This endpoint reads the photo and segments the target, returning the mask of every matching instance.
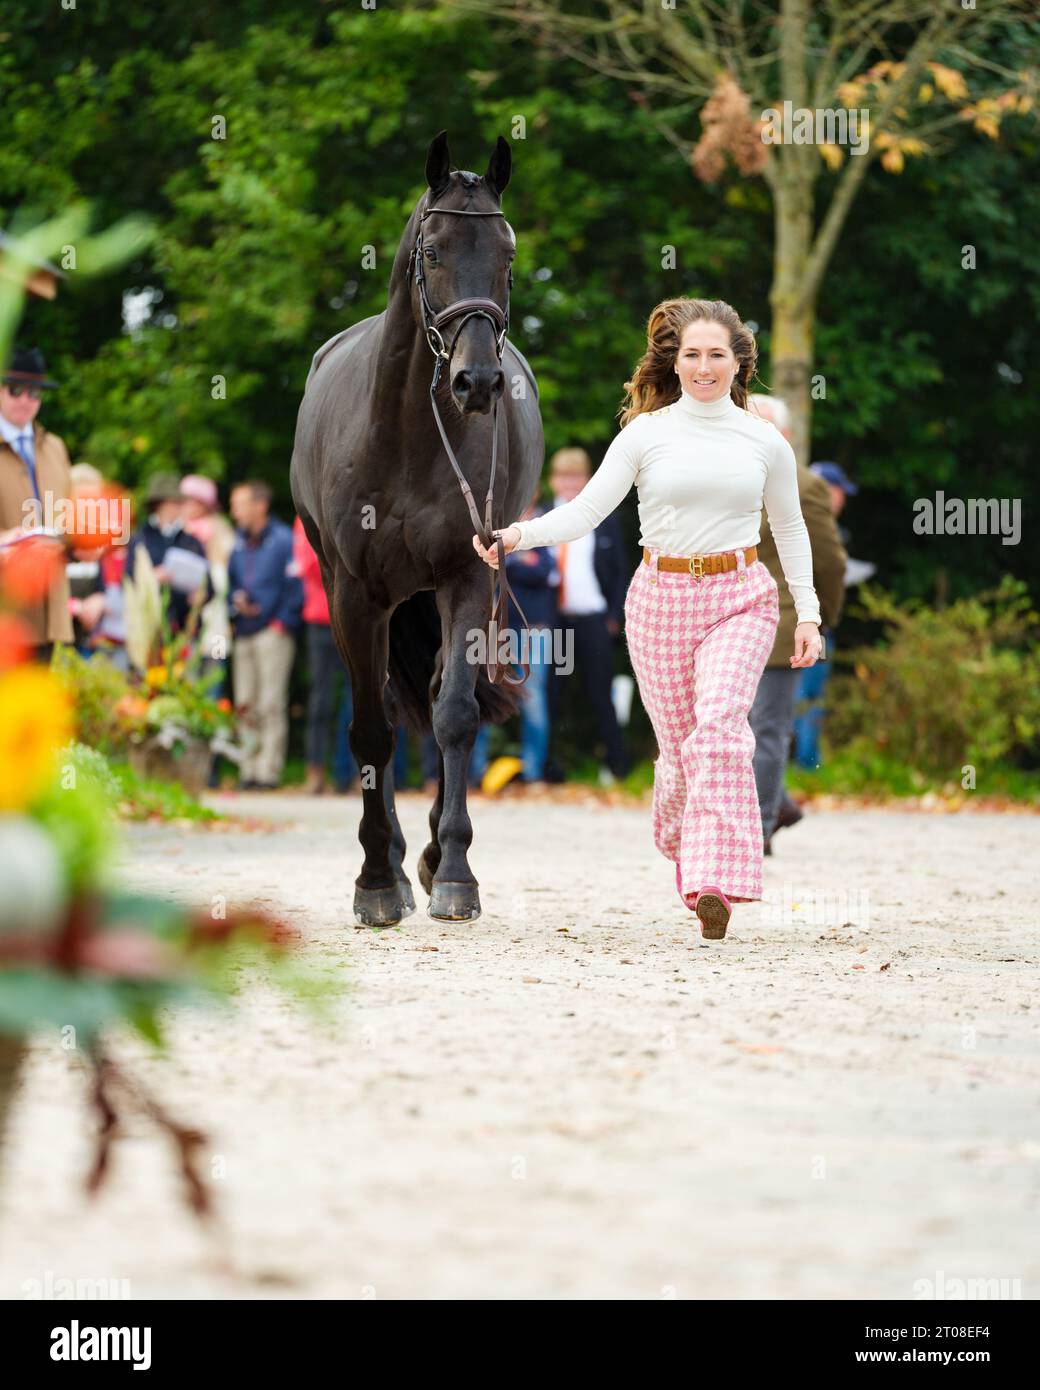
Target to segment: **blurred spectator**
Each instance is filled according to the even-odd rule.
[[[99,651],[120,670],[129,670],[129,661],[125,646],[126,628],[122,582],[125,571],[127,547],[117,539],[116,543],[76,548],[67,568],[70,590],[70,610],[73,619],[75,643],[78,653],[88,659]],[[72,500],[77,505],[82,497],[94,502],[105,495],[106,484],[99,470],[88,463],[82,462],[71,466]],[[114,536],[119,537],[110,523],[107,529]],[[120,499],[122,505],[129,507],[129,499]],[[113,490],[108,497],[119,494]]]
[[[600,769],[600,780],[605,786],[626,775],[631,768],[612,698],[614,644],[620,641],[623,627],[625,594],[632,567],[626,563],[619,517],[613,514],[587,535],[555,547],[557,567],[560,574],[558,620],[563,629],[573,629],[574,668],[584,697],[590,708],[598,735],[605,748],[606,766]],[[583,448],[565,448],[554,453],[550,465],[550,483],[554,496],[554,506],[564,505],[579,493],[591,475],[591,459]],[[555,664],[549,682],[549,708],[551,739],[558,725],[569,677]],[[555,758],[546,770],[546,781],[565,781],[565,775]]]
[[[326,786],[326,766],[331,745],[333,784],[337,793],[348,793],[356,777],[357,767],[349,742],[349,728],[353,714],[349,669],[341,659],[332,634],[327,598],[321,578],[318,558],[304,531],[302,522],[298,516],[293,525],[294,552],[304,591],[303,613],[310,680],[305,747],[308,768],[303,790],[309,794],[319,794]],[[395,787],[403,788],[407,781],[408,731],[404,723],[397,726],[393,767]],[[340,674],[343,679],[334,732],[332,727],[336,680]]]
[[[66,575],[69,585],[69,609],[73,622],[73,643],[78,654],[86,658],[93,656],[94,648],[93,636],[104,614],[106,600],[100,562],[97,552],[74,548],[66,565]]]
[[[767,517],[763,513],[758,555],[776,581],[779,593],[780,617],[774,645],[763,672],[749,718],[757,742],[753,764],[762,822],[765,854],[771,853],[771,837],[777,828],[794,824],[803,816],[801,810],[785,796],[784,783],[800,676],[806,672],[790,668],[797,620],[794,603],[787,585]],[[813,563],[813,581],[821,606],[822,631],[837,621],[843,603],[846,556],[839,538],[824,483],[801,464],[797,469],[800,505],[810,540]],[[754,395],[750,399],[751,408],[774,425],[790,440],[789,412],[780,398]]]
[[[45,360],[39,349],[16,348],[0,385],[0,536],[1,556],[12,553],[9,548],[23,543],[28,530],[44,527],[69,498],[71,489],[69,456],[62,438],[44,429],[37,419],[44,393],[59,384],[47,377]],[[21,615],[35,638],[37,660],[49,661],[54,642],[72,642],[73,629],[69,606],[69,587],[64,562],[57,565],[44,597],[23,607]]]
[[[525,639],[520,628],[520,620],[511,599],[509,606],[509,625],[517,634],[521,656],[528,660],[531,671],[521,691],[521,739],[522,781],[527,784],[543,782],[550,735],[548,687],[553,655],[552,637],[557,615],[559,572],[552,548],[542,547],[508,553],[505,562],[508,579],[527,620],[528,633]],[[545,509],[537,505],[537,497],[519,519],[524,520],[542,513]],[[514,674],[520,675],[519,665]]]
[[[821,765],[820,736],[824,715],[825,694],[833,663],[834,642],[832,633],[828,633],[828,660],[799,672],[796,703],[800,710],[794,721],[796,763],[803,769],[815,770]],[[849,532],[836,523],[843,511],[847,498],[858,493],[858,486],[849,479],[840,465],[834,462],[818,462],[811,465],[812,472],[822,480],[828,491],[831,512],[842,544],[848,546]],[[838,615],[829,623],[824,619],[828,628],[836,625]]]
[[[271,490],[264,482],[252,481],[238,485],[231,492],[231,516],[239,531],[229,561],[230,611],[234,637],[233,656],[234,700],[244,727],[251,736],[240,766],[242,789],[270,790],[279,787],[288,741],[288,692],[298,629],[302,618],[303,586],[296,571],[291,528],[270,514]]]
[[[100,558],[101,576],[105,597],[104,611],[94,633],[93,644],[94,650],[103,652],[108,659],[121,670],[129,670],[129,659],[125,644],[126,639],[125,598],[123,589],[127,552],[127,546],[115,545],[103,551]]]
[[[349,723],[351,707],[349,673],[341,659],[332,633],[328,602],[321,575],[318,557],[307,536],[301,519],[298,515],[293,522],[293,543],[297,568],[303,587],[303,619],[310,681],[305,739],[306,774],[303,791],[313,796],[324,791],[326,783],[326,768],[333,745],[333,716],[338,680],[342,676],[343,684],[337,733]],[[337,739],[334,776],[337,791],[347,791],[353,779],[355,767],[348,741],[345,752]]]
[[[74,548],[66,565],[66,573],[70,590],[69,609],[73,622],[75,650],[82,656],[89,658],[95,650],[94,636],[104,616],[106,605],[106,595],[100,560],[100,552],[96,549]],[[81,489],[97,489],[103,481],[100,471],[87,463],[78,463],[70,468],[70,495],[74,502]]]
[[[212,479],[199,475],[187,475],[180,482],[185,530],[203,545],[208,564],[213,595],[203,608],[200,617],[199,642],[205,669],[220,668],[221,680],[212,686],[212,694],[218,699],[225,691],[231,638],[228,585],[228,566],[235,539],[234,528],[219,509],[217,485]]]
[[[208,679],[207,690],[213,698],[220,699],[228,695],[231,637],[228,585],[228,565],[235,540],[234,528],[219,509],[219,493],[214,479],[193,473],[182,478],[180,488],[184,503],[183,510],[185,529],[203,545],[209,567],[212,596],[201,610],[198,641],[202,657],[202,673]],[[220,775],[215,759],[208,784],[212,787],[220,786]]]
[[[212,591],[203,545],[185,530],[180,480],[175,473],[157,473],[147,481],[143,495],[148,518],[129,540],[126,558],[126,577],[135,581],[135,559],[138,546],[143,545],[155,568],[158,581],[168,596],[167,616],[171,633],[175,635],[183,630],[193,605],[204,600]]]
[[[84,609],[76,604],[75,595],[70,601],[77,638],[77,646],[83,656],[100,652],[120,670],[128,671],[130,664],[125,644],[126,636],[125,597],[123,588],[127,551],[126,541],[122,534],[122,522],[118,526],[110,514],[108,525],[99,525],[99,535],[107,534],[111,543],[76,552],[79,561],[97,561],[99,581],[98,588],[105,598],[92,627],[91,622],[99,607],[96,603]],[[116,498],[128,523],[131,504],[129,496],[120,494],[120,490],[104,480],[99,470],[86,462],[72,466],[73,499],[77,506],[81,497],[94,502]],[[81,634],[86,640],[81,644]]]

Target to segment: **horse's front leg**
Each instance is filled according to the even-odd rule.
[[[429,823],[431,838],[420,855],[418,872],[421,884],[428,895],[432,893],[433,878],[440,861],[439,827],[444,801],[444,791],[445,783],[443,754],[438,748],[438,785],[436,795],[429,816]]]
[[[432,711],[433,730],[441,754],[442,775],[438,791],[439,815],[435,824],[440,856],[433,879],[428,914],[438,920],[472,920],[481,913],[478,884],[469,867],[467,853],[472,840],[472,826],[467,807],[467,786],[470,755],[479,727],[479,706],[475,691],[478,670],[484,657],[487,625],[487,594],[482,574],[471,571],[448,581],[435,592],[442,625],[442,677]],[[479,644],[472,641],[477,632],[485,635]],[[473,659],[474,649],[480,661]]]
[[[387,781],[394,742],[394,730],[388,713],[386,695],[390,611],[370,599],[363,586],[351,580],[343,571],[338,571],[330,614],[335,640],[350,673],[354,716],[349,727],[349,743],[361,775],[363,811],[358,833],[365,859],[355,884],[354,913],[360,925],[387,926],[395,924],[412,909],[404,901],[391,858],[393,823],[388,808]]]

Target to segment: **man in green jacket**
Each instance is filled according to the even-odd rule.
[[[794,707],[800,672],[790,666],[796,617],[794,603],[784,579],[774,539],[765,515],[757,554],[779,585],[780,615],[774,647],[764,670],[749,719],[756,741],[754,771],[763,825],[765,853],[771,853],[770,843],[784,799],[784,780],[794,719]],[[839,536],[826,482],[806,467],[798,465],[798,483],[801,508],[811,543],[814,585],[819,599],[824,633],[838,623],[843,602],[847,556]],[[780,399],[755,395],[750,398],[751,408],[790,438],[789,418],[786,405]]]

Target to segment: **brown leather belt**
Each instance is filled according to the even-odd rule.
[[[699,579],[705,575],[730,571],[738,568],[738,552],[724,552],[715,554],[686,556],[658,556],[657,567],[658,571],[687,572]],[[757,560],[757,547],[753,546],[744,550],[745,563],[748,567]],[[643,553],[643,562],[649,565],[651,561],[651,551],[644,546]]]

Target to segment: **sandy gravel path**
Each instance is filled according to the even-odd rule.
[[[702,948],[674,891],[671,868],[652,848],[646,807],[475,797],[473,866],[482,886],[484,918],[467,927],[433,923],[416,881],[419,912],[389,933],[355,929],[350,915],[359,799],[223,799],[222,805],[271,817],[269,829],[219,832],[140,826],[127,831],[127,875],[136,883],[202,904],[214,894],[267,900],[303,930],[314,952],[353,982],[332,1029],[318,1029],[259,987],[234,1019],[195,1015],[175,1019],[173,1060],[154,1064],[132,1040],[119,1043],[177,1113],[208,1131],[231,1273],[181,1211],[165,1147],[142,1125],[119,1144],[114,1185],[95,1205],[84,1204],[79,1187],[87,1156],[81,1073],[48,1037],[35,1043],[15,1121],[0,1214],[0,1296],[18,1298],[50,1279],[124,1279],[133,1297],[912,1297],[924,1279],[1019,1279],[1025,1298],[1040,1290],[1040,1035],[1037,996],[1039,816],[823,811],[779,836],[767,870],[768,904],[738,907],[727,942]],[[427,799],[415,792],[400,798],[410,874],[426,835]]]

